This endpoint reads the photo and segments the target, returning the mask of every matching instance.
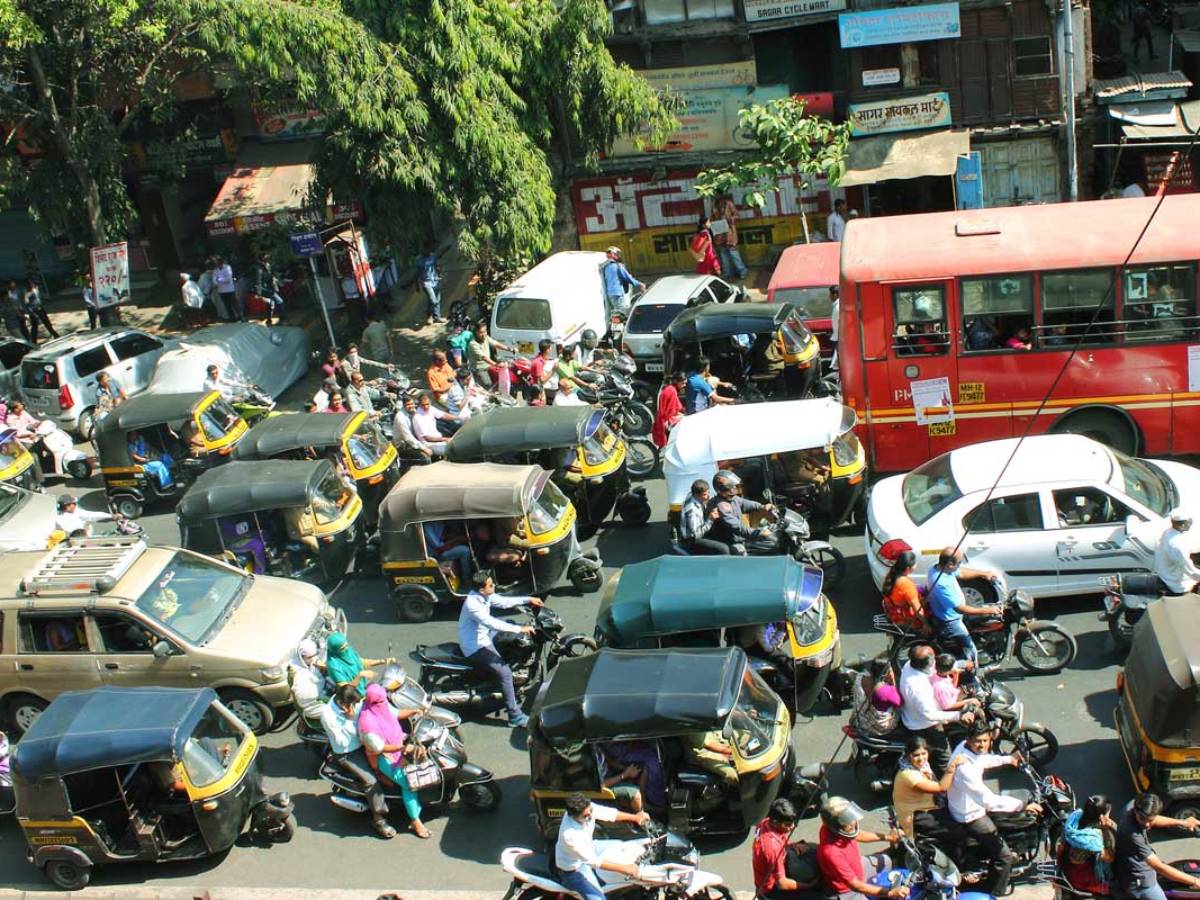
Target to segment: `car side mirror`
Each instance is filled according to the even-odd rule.
[[[159,640],[153,644],[151,649],[153,656],[157,659],[164,659],[168,657],[172,654],[172,649],[170,644],[164,640]]]

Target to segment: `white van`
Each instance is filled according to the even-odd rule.
[[[583,331],[590,328],[601,338],[608,332],[608,324],[601,267],[607,260],[606,254],[601,252],[570,251],[552,254],[520,277],[496,297],[492,312],[491,334],[498,340],[513,347],[523,356],[535,356],[540,341],[547,338],[556,343],[570,344],[578,342]]]

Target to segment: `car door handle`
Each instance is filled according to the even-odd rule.
[[[968,552],[978,552],[987,550],[989,546],[988,543],[978,542],[967,547]]]
[[[17,667],[23,671],[34,671],[34,665],[29,663],[22,663]]]
[[[106,670],[119,670],[119,664],[117,663],[110,662],[103,665]]]

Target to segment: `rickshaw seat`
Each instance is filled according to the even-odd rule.
[[[431,662],[441,664],[458,665],[471,669],[471,664],[462,653],[458,644],[454,642],[443,643],[425,646],[422,652],[422,656]]]
[[[678,785],[691,788],[702,789],[710,785],[718,783],[720,779],[713,773],[694,768],[680,768],[676,774],[676,781]]]

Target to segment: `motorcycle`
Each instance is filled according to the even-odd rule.
[[[426,750],[426,761],[420,767],[420,785],[416,790],[422,805],[442,805],[450,803],[457,796],[468,809],[474,812],[492,812],[498,808],[502,798],[501,788],[495,782],[492,772],[470,762],[464,745],[446,725],[429,715],[420,715],[408,720],[413,742]],[[336,806],[357,813],[366,813],[369,809],[363,786],[325,757],[319,771],[320,776],[332,785],[330,800]],[[399,805],[403,795],[398,787],[388,784],[385,788],[385,799]]]
[[[598,648],[592,637],[579,633],[563,636],[564,626],[560,615],[545,606],[526,611],[527,621],[534,629],[532,634],[501,633],[494,638],[496,650],[510,666],[518,698],[521,702],[563,658],[587,655]],[[432,645],[418,644],[409,656],[420,665],[419,685],[430,694],[430,702],[442,707],[486,716],[504,706],[503,694],[487,673],[479,673],[462,653],[456,642]]]
[[[1060,842],[1053,860],[1044,861],[1038,865],[1039,879],[1053,885],[1058,900],[1082,900],[1087,897],[1096,900],[1110,900],[1116,893],[1110,890],[1103,893],[1093,893],[1075,886],[1067,877],[1062,868],[1062,857],[1065,851],[1064,845]],[[1195,900],[1199,892],[1191,886],[1167,880],[1160,874],[1158,883],[1169,900]],[[1191,858],[1173,861],[1167,864],[1193,877],[1200,877],[1200,859]]]
[[[907,887],[909,900],[996,900],[991,894],[972,891],[960,891],[959,886],[962,882],[962,875],[952,859],[934,846],[921,847],[908,836],[901,834],[894,855],[901,865],[877,874],[870,879],[870,883],[886,888]]]
[[[699,900],[732,899],[734,895],[718,874],[699,869],[699,853],[689,840],[650,824],[646,828],[648,836],[631,840],[599,839],[594,842],[598,854],[607,860],[638,866],[638,875],[634,877],[602,869],[595,870],[606,896],[636,898],[695,898]],[[553,896],[579,898],[579,894],[566,888],[552,865],[552,856],[519,847],[508,847],[501,853],[501,866],[513,879],[502,900],[525,900]]]
[[[1028,593],[1020,589],[1009,591],[1003,578],[998,576],[992,583],[997,596],[1003,598],[1000,616],[965,616],[965,623],[977,650],[979,668],[995,669],[1012,656],[1028,671],[1035,674],[1056,674],[1071,664],[1077,655],[1077,644],[1073,635],[1058,623],[1034,619],[1034,600]],[[875,617],[875,627],[891,636],[890,656],[894,659],[912,643],[930,641],[927,635],[902,629],[880,615]],[[962,644],[954,637],[944,638],[934,636],[933,643],[941,649],[962,658]],[[984,602],[969,597],[967,601],[975,605]]]
[[[90,479],[94,468],[94,460],[76,448],[70,436],[53,421],[47,419],[40,422],[34,431],[35,439],[30,448],[36,455],[45,475],[55,475],[83,481]]]
[[[1025,722],[1024,704],[1007,685],[980,673],[971,691],[980,702],[984,716],[997,728],[996,754],[1019,752],[1035,767],[1044,767],[1056,758],[1059,747],[1057,736],[1048,728],[1039,722]],[[880,737],[860,733],[851,725],[845,725],[842,732],[853,741],[852,765],[856,781],[865,789],[877,793],[890,793],[895,772],[903,755],[907,735],[902,733]],[[966,727],[952,722],[946,728],[947,738],[952,747],[966,736]]]
[[[1157,575],[1150,573],[1131,573],[1123,575],[1102,576],[1098,581],[1104,589],[1103,603],[1105,608],[1099,615],[1100,621],[1105,621],[1116,648],[1123,653],[1128,652],[1132,642],[1134,628],[1151,602],[1166,595],[1166,588]]]
[[[602,405],[608,410],[612,419],[619,423],[622,431],[627,435],[642,437],[649,435],[653,427],[654,415],[649,406],[636,400],[634,388],[630,380],[617,366],[627,359],[629,366],[633,364],[631,359],[624,357],[610,367],[599,372],[583,371],[576,373],[579,398],[588,403]]]

